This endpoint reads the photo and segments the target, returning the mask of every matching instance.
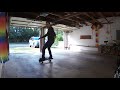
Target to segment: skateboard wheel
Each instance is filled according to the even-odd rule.
[[[51,62],[51,60],[48,61]]]

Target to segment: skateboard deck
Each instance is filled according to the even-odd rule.
[[[51,59],[47,58],[44,59],[40,58],[39,61],[40,63],[44,63],[42,62],[49,60],[47,61],[51,62]]]

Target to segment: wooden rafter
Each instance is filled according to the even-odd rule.
[[[39,14],[34,12],[22,12],[25,14],[31,15],[35,16],[35,19],[38,15],[39,17]]]
[[[99,15],[106,20],[109,25],[110,23],[107,19],[102,12],[99,12]]]
[[[77,21],[69,18],[72,17],[73,17],[81,14],[78,13],[70,15],[72,14],[64,16],[57,15],[59,14],[50,13],[48,14],[54,15],[59,17],[60,19],[54,22],[54,23],[59,21],[67,19],[75,22],[80,23]]]
[[[120,16],[120,12],[109,12],[101,13],[101,14],[97,12],[57,12],[59,13],[51,12],[45,12],[48,14],[48,16],[44,17],[45,16],[40,16],[40,14],[44,13],[42,12],[10,12],[7,14],[11,17],[16,17],[29,18],[27,19],[33,20],[33,21],[34,24],[34,19],[36,21],[42,20],[43,21],[49,21],[53,23],[53,25],[60,24],[62,24],[75,27],[76,23],[79,24],[79,23],[84,24],[88,22],[93,23],[93,24],[97,22],[98,24],[101,23],[99,24],[104,24],[113,23],[112,20],[114,19],[108,20],[107,17]],[[100,21],[96,20],[101,18],[103,18],[108,22],[102,23],[104,22],[98,22]],[[29,24],[33,22],[30,22],[29,21],[27,26],[29,26]],[[57,14],[55,15],[49,15],[50,14],[52,13],[53,14]],[[21,23],[23,22],[21,21],[20,21]],[[82,22],[84,23],[81,23]]]
[[[29,24],[34,23],[32,22],[36,20],[40,17],[40,13],[30,12],[23,12],[24,14],[28,14],[30,16],[34,16],[35,17],[31,22],[30,20],[26,26],[27,27],[29,27]]]
[[[76,16],[76,18],[80,19],[80,20],[84,21],[85,25],[88,25],[86,22],[92,23],[91,22],[86,20],[86,19]]]
[[[26,27],[26,25],[24,24],[11,24],[11,26],[19,26]],[[39,27],[36,25],[29,25],[31,26],[27,26],[30,27]]]
[[[66,19],[74,22],[78,24],[79,24],[80,27],[81,22],[85,22],[83,23],[86,25],[87,25],[85,21],[87,20],[85,20],[78,17],[80,16],[74,16],[72,20],[71,18]],[[64,12],[68,15],[79,13],[77,12]],[[77,19],[79,20],[76,20]],[[82,25],[81,26],[82,28]],[[83,20],[84,20],[84,21],[83,21]]]
[[[74,16],[73,18],[79,19],[77,20],[73,20],[75,19],[68,18],[69,20],[74,21],[78,23],[79,23],[84,20],[85,22],[86,20],[81,18],[78,16]],[[68,14],[66,15],[71,15],[71,13],[67,12],[64,12]],[[77,12],[73,12],[72,14],[75,14],[79,12]]]
[[[24,21],[20,20],[22,21],[18,20],[11,20],[11,22],[19,22],[23,23],[21,22],[26,23],[30,23],[28,21]],[[34,24],[44,24],[41,22],[35,22],[33,21]]]
[[[63,29],[66,30],[71,30],[71,28],[58,26],[54,26],[55,28],[63,30]]]
[[[93,21],[98,23],[101,24],[101,22],[100,22],[96,19],[88,14],[89,13],[84,12],[83,14],[92,19]]]
[[[60,24],[64,24],[70,26],[75,26],[73,25],[72,24],[67,18],[67,20],[56,22],[56,24],[51,24],[53,25]],[[47,19],[50,18],[48,19],[53,19],[51,20],[53,21],[49,20],[51,22],[56,21],[56,18],[47,17]],[[60,22],[65,22],[63,23]]]

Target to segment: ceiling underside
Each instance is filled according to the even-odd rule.
[[[111,21],[107,20],[107,17],[116,17],[120,16],[120,12],[8,12],[8,14],[11,18],[10,23],[10,25],[18,26],[33,27],[43,27],[45,25],[45,21],[49,21],[53,24],[55,28],[67,30],[70,29],[75,29],[77,27],[82,27],[84,25],[88,26],[93,24],[96,23],[104,24],[108,24],[112,23]],[[97,19],[101,19],[102,17],[104,20],[104,22],[101,22]]]

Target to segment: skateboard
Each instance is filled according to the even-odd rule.
[[[47,58],[43,59],[41,58],[40,57],[39,62],[42,63],[47,60],[50,62],[51,62],[51,59]]]

